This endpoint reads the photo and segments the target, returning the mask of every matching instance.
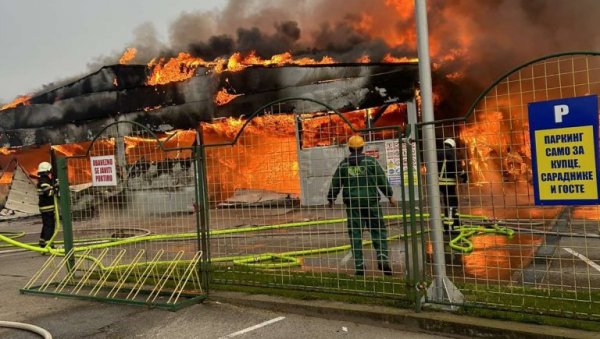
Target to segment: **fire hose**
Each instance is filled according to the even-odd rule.
[[[32,332],[40,336],[45,339],[52,339],[52,336],[50,332],[38,326],[30,324],[17,322],[8,321],[4,321],[0,320],[0,327],[16,329]]]
[[[300,261],[297,257],[315,254],[326,253],[348,250],[350,245],[281,253],[269,253],[246,255],[230,257],[213,258],[211,262],[223,262],[232,261],[234,265],[267,269],[300,266]],[[146,235],[126,238],[114,241],[74,247],[73,251],[77,252],[131,244],[144,241],[158,241],[193,238],[198,234],[194,232],[188,233]],[[347,218],[338,218],[325,220],[297,222],[274,225],[266,225],[237,229],[229,229],[210,231],[209,235],[213,237],[232,234],[289,228],[311,226],[345,222]],[[507,235],[512,237],[513,231],[505,227],[499,227],[488,228],[481,226],[464,228],[460,235],[450,242],[451,247],[464,253],[470,253],[474,248],[468,238],[476,233],[497,233]],[[65,256],[63,249],[53,249],[49,247],[42,248],[20,242],[0,234],[0,239],[12,245],[39,252]],[[385,215],[383,219],[401,219],[407,216],[406,215]],[[96,262],[101,269],[108,269],[91,256],[85,256],[86,259]],[[387,238],[388,241],[400,239],[405,235],[397,235]],[[463,216],[486,220],[488,218],[481,216],[468,216]],[[270,260],[279,260],[279,263],[261,263]],[[372,241],[363,241],[363,246],[369,245]],[[418,217],[428,217],[428,214],[419,214]]]
[[[474,249],[473,243],[468,239],[473,235],[482,233],[487,234],[498,234],[507,236],[511,240],[514,234],[514,230],[494,224],[492,227],[480,226],[463,226],[459,227],[460,233],[449,242],[449,246],[453,249],[465,253],[471,253]]]

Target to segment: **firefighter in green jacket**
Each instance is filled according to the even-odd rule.
[[[47,241],[51,239],[55,231],[55,226],[56,222],[55,215],[54,197],[55,189],[55,181],[51,178],[51,174],[50,172],[52,168],[51,164],[47,162],[41,162],[38,167],[38,175],[39,177],[37,187],[39,202],[39,208],[41,215],[43,224],[39,242],[39,246],[43,248],[47,246]]]
[[[391,275],[392,271],[389,262],[387,239],[387,230],[383,218],[383,213],[379,204],[380,198],[380,191],[388,198],[391,206],[395,206],[392,188],[377,160],[362,153],[365,142],[361,136],[356,135],[349,138],[348,145],[351,154],[340,163],[333,176],[327,199],[331,208],[341,189],[343,199],[346,209],[348,224],[348,230],[355,266],[355,274],[359,276],[364,275],[365,266],[363,258],[362,241],[362,232],[364,226],[370,231],[372,242],[377,255],[378,269],[383,271],[385,275]]]

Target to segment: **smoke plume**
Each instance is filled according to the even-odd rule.
[[[248,53],[252,51],[264,58],[283,52],[292,52],[296,57],[307,56],[317,59],[325,55],[332,56],[337,62],[352,62],[367,54],[372,62],[379,62],[387,52],[398,57],[416,57],[416,37],[414,17],[414,0],[315,0],[293,1],[263,0],[232,0],[220,11],[183,12],[171,25],[167,45],[160,41],[153,26],[146,24],[136,29],[131,46],[139,49],[134,63],[145,63],[156,57],[168,57],[183,52],[209,60],[219,57],[228,57],[234,52]],[[484,1],[462,0],[428,1],[430,48],[434,65],[434,87],[441,98],[437,111],[440,116],[460,116],[480,91],[496,78],[516,66],[532,59],[552,53],[579,50],[597,50],[600,42],[600,35],[595,35],[597,15],[600,11],[600,0],[488,0]],[[117,54],[91,61],[90,68],[95,71],[99,66],[118,62],[118,58]]]

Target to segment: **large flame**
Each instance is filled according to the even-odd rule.
[[[2,106],[0,109],[0,111],[12,108],[14,108],[20,105],[28,105],[30,104],[29,100],[30,100],[32,96],[30,95],[21,95],[23,96],[19,96],[11,102]]]
[[[228,118],[209,123],[200,123],[206,148],[209,191],[212,201],[223,201],[230,197],[239,189],[259,189],[296,195],[300,193],[299,166],[298,162],[297,123],[301,122],[301,148],[344,144],[354,132],[343,118],[337,115],[323,112],[319,113],[263,115],[254,118],[249,122],[243,118]],[[192,161],[191,147],[197,139],[196,132],[178,130],[159,135],[157,141],[154,137],[130,136],[124,137],[125,155],[126,166],[133,166],[137,163],[157,164],[168,161]],[[98,138],[90,149],[91,142],[57,145],[51,146],[58,157],[68,157],[68,180],[71,185],[85,184],[91,182],[90,156],[116,154],[116,141],[111,138]],[[0,148],[0,164],[5,170],[14,158],[31,176],[35,176],[38,162],[50,160],[50,147],[47,145],[42,147],[18,149]],[[405,123],[406,105],[395,104],[389,106],[375,125],[380,126],[401,125]],[[372,116],[378,108],[372,108],[344,113],[345,119],[351,123],[354,130],[365,128],[365,120],[367,116]],[[234,146],[209,146],[221,143],[231,143],[241,131],[245,127]],[[370,136],[376,139],[390,137],[381,131]],[[10,181],[13,175],[9,174],[2,176],[3,180]],[[120,170],[121,175],[126,172]]]
[[[253,51],[246,54],[239,52],[234,53],[227,59],[218,58],[212,61],[206,61],[201,58],[192,57],[189,53],[179,53],[177,57],[174,57],[167,60],[163,58],[151,60],[148,65],[152,70],[147,82],[148,85],[152,85],[165,84],[170,82],[181,81],[191,78],[199,67],[205,67],[209,70],[215,72],[221,72],[226,71],[235,72],[240,71],[253,66],[276,67],[287,65],[296,65],[300,66],[313,65],[322,65],[335,64],[336,60],[328,56],[324,56],[319,60],[307,57],[300,57],[296,58],[289,52],[273,55],[268,59],[264,59],[259,56]],[[395,57],[387,53],[381,62],[386,63],[413,63],[417,61],[417,58]],[[356,60],[360,63],[367,63],[372,60],[368,55],[364,55]]]
[[[149,62],[148,66],[152,68],[151,74],[148,78],[147,83],[149,85],[155,85],[164,84],[175,81],[180,81],[188,79],[194,75],[197,68],[202,66],[206,66],[209,64],[201,58],[192,57],[189,53],[179,53],[177,57],[171,58],[166,61],[162,58],[157,61],[153,59]]]
[[[294,131],[294,115],[269,115],[254,118],[246,127],[234,146],[206,147],[209,192],[212,201],[222,201],[233,195],[236,190],[245,188],[260,189],[284,193],[298,194],[300,190],[297,153]],[[201,123],[205,144],[212,144],[232,142],[246,122],[244,119],[228,118],[211,124],[207,123]]]
[[[203,137],[207,146],[231,142],[239,135],[237,142],[232,146],[206,147],[209,190],[211,200],[222,201],[231,196],[237,189],[260,189],[291,194],[300,194],[298,147],[296,136],[296,116],[292,114],[256,116],[249,122],[242,118],[229,118],[210,123],[202,123]],[[301,134],[302,148],[343,144],[354,133],[345,121],[337,115],[325,114],[300,114],[302,123]],[[375,126],[401,125],[405,122],[406,105],[391,105],[377,122]],[[345,113],[344,117],[350,122],[355,130],[365,128],[365,119],[374,109]],[[373,138],[390,137],[383,133],[374,133]]]

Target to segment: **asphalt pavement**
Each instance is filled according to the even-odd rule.
[[[54,338],[328,338],[342,337],[347,338],[469,338],[474,337],[497,338],[600,338],[600,334],[590,332],[545,326],[470,317],[446,312],[423,312],[371,305],[361,305],[319,300],[299,300],[270,296],[231,292],[213,291],[209,300],[174,312],[146,307],[34,295],[23,295],[18,292],[42,264],[45,258],[36,252],[0,253],[0,320],[30,323],[44,328],[52,333]],[[0,328],[0,338],[38,338],[26,332]]]

